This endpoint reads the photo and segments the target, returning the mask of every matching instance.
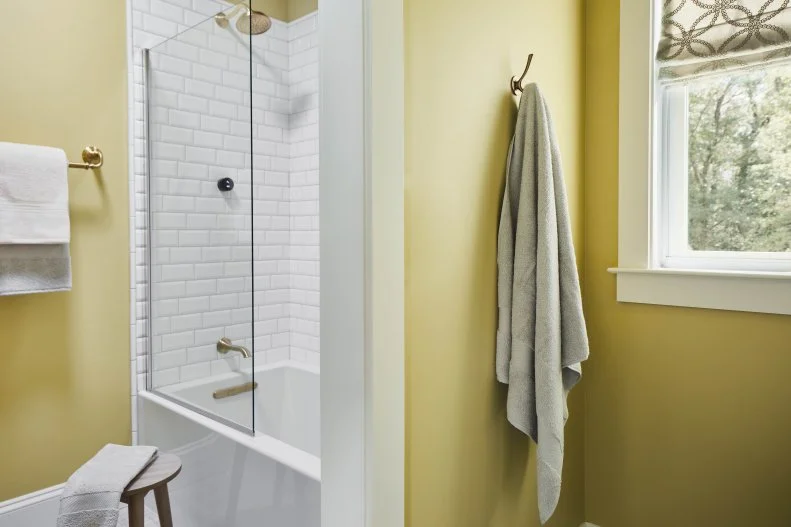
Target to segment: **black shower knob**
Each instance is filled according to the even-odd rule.
[[[220,179],[217,183],[218,190],[225,192],[233,190],[235,183],[231,178],[228,177]]]

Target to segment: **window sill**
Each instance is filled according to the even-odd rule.
[[[708,270],[612,268],[607,271],[617,275],[617,300],[621,302],[650,304],[777,314],[791,314],[791,273],[770,272],[716,271]]]

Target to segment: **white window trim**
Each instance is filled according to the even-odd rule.
[[[660,267],[655,257],[658,247],[652,247],[652,243],[665,243],[652,237],[652,230],[659,205],[652,152],[655,136],[653,115],[657,110],[653,89],[654,52],[652,31],[645,30],[654,27],[651,1],[622,0],[620,32],[619,131],[619,248],[618,267],[609,270],[617,275],[617,301],[627,302],[768,313],[791,314],[791,273],[787,272],[689,269]]]

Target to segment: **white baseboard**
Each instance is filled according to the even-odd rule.
[[[56,524],[60,496],[64,485],[60,484],[5,501],[0,503],[0,527],[37,527]]]
[[[47,525],[54,525],[57,519],[59,499],[65,484],[60,484],[55,486],[37,491],[5,501],[0,503],[0,527],[39,527]],[[599,527],[593,523],[585,522],[579,527]],[[156,525],[156,516],[151,514],[152,518],[146,520],[153,520],[152,524]]]

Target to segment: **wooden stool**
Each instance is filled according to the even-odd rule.
[[[171,454],[161,454],[128,485],[122,494],[121,501],[128,504],[129,527],[144,527],[144,498],[150,490],[154,491],[157,510],[161,527],[173,527],[167,484],[179,474],[182,466],[179,458]]]

